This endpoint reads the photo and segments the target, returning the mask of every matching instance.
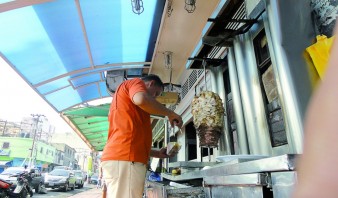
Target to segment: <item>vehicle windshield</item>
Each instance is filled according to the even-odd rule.
[[[52,171],[47,175],[58,176],[64,176],[68,177],[69,175],[69,171],[61,169],[56,169]]]
[[[93,179],[94,179],[98,178],[98,174],[94,174],[90,177]]]
[[[70,168],[66,166],[55,166],[54,169],[60,169],[69,170]]]
[[[24,171],[24,168],[8,168],[1,173],[3,175],[13,175],[21,173]]]
[[[80,172],[75,172],[75,176],[80,177],[82,177],[82,173]]]

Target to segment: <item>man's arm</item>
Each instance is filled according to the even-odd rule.
[[[338,158],[337,154],[338,150],[338,90],[338,38],[335,38],[334,44],[331,50],[330,60],[324,78],[312,98],[310,104],[305,121],[304,142],[304,151],[297,166],[298,184],[295,189],[294,198],[315,198],[322,197],[329,198],[337,197],[338,193],[337,183],[338,179]],[[338,27],[336,27],[335,35],[338,36]]]
[[[167,116],[172,127],[175,125],[180,128],[182,127],[183,122],[181,116],[180,116],[173,111],[167,108],[156,100],[156,99],[151,96],[145,92],[138,92],[133,96],[133,100],[134,104],[138,106],[145,111],[151,114],[158,115]]]

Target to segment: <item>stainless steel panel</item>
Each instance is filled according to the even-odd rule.
[[[209,68],[210,74],[211,87],[211,91],[218,93],[223,102],[223,105],[226,111],[226,107],[225,103],[226,99],[225,92],[223,74],[223,66],[219,66],[217,67],[211,67]],[[219,143],[219,154],[231,154],[231,150],[230,145],[231,145],[230,138],[229,129],[228,129],[226,124],[224,124],[223,127],[223,132],[220,138]],[[227,118],[225,115],[224,117],[224,121],[225,123]]]
[[[145,193],[147,198],[164,198],[167,196],[164,193],[164,188],[165,188],[163,184],[155,182],[147,181],[145,183]]]
[[[202,173],[203,172],[199,170],[197,171],[192,171],[184,173],[180,175],[174,175],[163,173],[160,175],[164,178],[172,181],[181,181],[195,179],[203,178]]]
[[[229,76],[230,80],[230,84],[233,98],[234,110],[235,117],[237,126],[237,130],[239,147],[239,153],[235,153],[238,154],[249,154],[248,143],[248,141],[245,128],[245,124],[241,99],[241,95],[240,93],[238,76],[236,66],[235,60],[234,53],[232,48],[229,48],[228,59]]]
[[[290,172],[277,172],[271,173],[271,181],[272,185],[273,193],[274,198],[282,198],[291,197],[291,195],[294,189],[295,183],[296,185],[297,177],[296,172],[292,171],[288,171]]]
[[[230,186],[232,187],[226,186],[218,186],[210,188],[212,198],[263,198],[263,188],[259,186],[238,187]]]
[[[245,0],[246,13],[249,19],[250,18],[257,18],[261,12],[265,9],[265,5],[263,0]]]
[[[181,167],[198,168],[202,168],[206,166],[212,166],[218,164],[218,162],[201,162],[185,161],[181,161],[179,162],[175,162],[169,163],[169,168],[172,167]]]
[[[254,112],[254,115],[251,119],[253,120],[255,128],[255,133],[247,136],[250,137],[249,145],[253,145],[257,150],[250,150],[250,154],[271,155],[272,151],[269,129],[264,100],[260,80],[258,67],[253,44],[254,35],[259,33],[263,27],[263,22],[260,18],[257,23],[253,26],[247,34],[245,34],[244,42],[246,62],[246,66],[249,78],[247,79],[250,91],[251,101],[252,108]]]
[[[163,173],[160,175],[164,178],[173,181],[182,181],[186,180],[197,179],[210,176],[222,176],[243,174],[252,173],[268,172],[279,171],[287,171],[295,169],[295,161],[296,155],[288,154],[289,155],[284,155],[267,158],[256,160],[239,163],[234,164],[231,162],[230,164],[226,163],[220,163],[216,165],[204,170],[192,171],[184,173],[180,175],[174,175]]]
[[[311,18],[310,0],[299,1],[289,0],[266,0],[266,16],[263,17],[267,35],[268,42],[272,47],[271,59],[275,66],[275,74],[280,83],[279,92],[283,94],[280,98],[282,106],[286,116],[286,125],[288,128],[287,132],[291,153],[301,153],[303,142],[303,127],[302,123],[306,109],[312,90],[306,63],[303,57],[304,49],[310,45],[315,37],[314,29]]]
[[[236,164],[250,161],[255,160],[257,160],[265,157],[262,156],[258,156],[254,158],[240,158],[240,157],[236,159],[234,159],[230,161],[220,163],[214,166],[214,167],[218,166],[222,166],[230,164]]]
[[[203,178],[204,182],[204,185],[220,185],[225,186],[230,185],[249,186],[247,185],[254,186],[259,186],[268,185],[269,178],[268,174],[264,173],[257,173],[255,174],[243,174],[239,175],[221,176],[208,176]]]
[[[296,155],[281,155],[283,156],[278,156],[274,157],[251,161],[237,164],[231,164],[229,165],[225,164],[224,166],[220,165],[217,165],[217,167],[211,167],[210,169],[202,170],[200,174],[204,176],[203,177],[211,176],[224,175],[222,176],[239,174],[254,173],[264,172],[283,171],[294,170],[295,168],[295,161]]]
[[[262,92],[258,75],[258,71],[256,62],[254,52],[253,44],[250,35],[258,32],[258,26],[254,25],[250,30],[250,32],[236,37],[234,43],[235,58],[238,74],[240,88],[242,99],[243,108],[245,111],[244,115],[248,140],[249,148],[251,154],[270,155],[272,152],[268,125],[266,117],[265,108],[263,101]],[[262,26],[261,22],[259,26]]]
[[[251,137],[254,137],[258,135],[250,135],[253,134],[257,134],[255,129],[256,129],[254,121],[255,115],[253,108],[253,104],[251,104],[251,100],[252,96],[251,91],[249,87],[249,83],[247,79],[251,79],[250,78],[247,71],[247,66],[246,66],[244,53],[245,49],[243,46],[243,37],[241,36],[237,36],[234,41],[234,50],[236,66],[239,83],[239,89],[241,97],[241,101],[243,108],[244,111],[245,109],[245,113],[243,114],[245,122],[246,132],[250,152],[252,152],[257,153],[260,149],[256,147],[256,144],[249,144],[252,142]]]
[[[204,198],[205,196],[204,187],[192,187],[188,188],[172,189],[167,188],[169,189],[166,190],[167,197],[170,198],[181,198],[179,197],[185,198],[189,197],[190,198]]]

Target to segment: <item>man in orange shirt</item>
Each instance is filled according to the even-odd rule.
[[[109,123],[108,140],[101,158],[103,175],[107,188],[107,198],[118,198],[135,198],[142,197],[144,186],[146,171],[146,166],[150,157],[165,158],[171,157],[166,154],[166,147],[156,151],[151,149],[152,139],[152,132],[150,120],[150,114],[166,116],[173,127],[175,125],[181,128],[183,123],[181,116],[167,108],[156,100],[155,98],[161,94],[163,90],[163,84],[160,78],[155,75],[149,75],[141,79],[137,78],[125,81],[118,87],[115,93],[110,107],[109,118]]]

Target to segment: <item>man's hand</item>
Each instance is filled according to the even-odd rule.
[[[151,157],[162,158],[167,158],[176,156],[178,152],[174,152],[170,155],[167,155],[167,147],[164,147],[159,150],[151,150],[151,154],[150,155]]]
[[[174,112],[172,112],[169,116],[168,114],[168,118],[171,125],[171,127],[177,126],[180,130],[183,124],[183,122],[182,117]]]

